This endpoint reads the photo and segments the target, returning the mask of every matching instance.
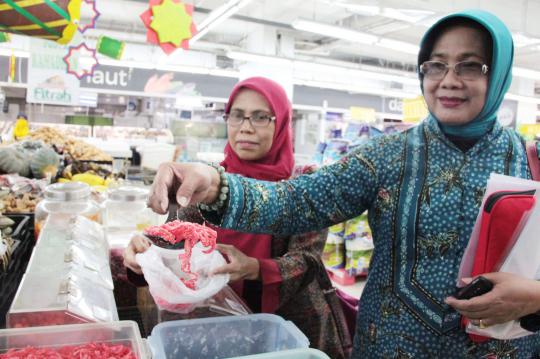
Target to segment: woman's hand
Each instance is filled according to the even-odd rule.
[[[171,162],[161,164],[155,177],[148,201],[148,206],[158,213],[163,214],[167,213],[170,200],[174,200],[183,207],[201,202],[204,203],[211,203],[215,201],[219,193],[220,177],[218,171],[213,167],[200,163],[178,163]]]
[[[479,326],[479,325],[487,327],[496,324],[504,323],[538,311],[540,310],[540,282],[524,278],[513,274],[498,272],[494,273],[481,274],[482,276],[491,281],[494,285],[493,289],[489,292],[483,295],[466,300],[459,300],[453,297],[449,297],[444,301],[470,320],[472,324]]]
[[[132,238],[128,246],[124,251],[124,266],[130,269],[134,272],[138,274],[142,274],[142,271],[135,258],[136,254],[145,252],[150,246],[150,242],[146,238],[141,235],[136,235],[132,237]]]
[[[227,256],[229,263],[214,270],[211,274],[229,274],[231,282],[239,280],[257,280],[260,276],[259,272],[260,268],[258,260],[255,258],[247,256],[235,247],[231,245],[217,244],[216,248],[223,254]]]

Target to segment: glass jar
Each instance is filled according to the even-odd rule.
[[[149,190],[145,188],[132,186],[124,186],[109,191],[109,197],[105,202],[104,223],[107,229],[122,230],[143,230],[148,226],[156,224],[156,214],[149,209],[146,204],[149,193]]]
[[[47,186],[45,189],[44,199],[37,206],[35,212],[35,238],[38,239],[40,231],[50,214],[81,215],[101,224],[101,209],[91,198],[91,188],[87,184],[79,182],[69,182],[67,183],[58,183]]]

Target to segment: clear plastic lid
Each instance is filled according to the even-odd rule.
[[[146,201],[149,194],[149,190],[145,188],[130,186],[125,186],[109,191],[109,199],[116,201],[132,202],[141,201]]]
[[[9,315],[19,315],[23,313],[27,316],[43,317],[44,323],[51,323],[47,313],[54,311],[61,311],[95,322],[102,321],[106,322],[118,320],[117,310],[112,290],[98,286],[73,272],[61,275],[52,275],[48,273],[26,273],[10,309]]]
[[[87,184],[80,182],[70,182],[66,183],[58,183],[47,186],[45,190],[45,198],[49,200],[62,201],[73,201],[84,200],[88,199],[91,193],[91,188]]]

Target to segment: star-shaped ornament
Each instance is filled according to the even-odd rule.
[[[72,46],[70,47],[67,55],[63,59],[67,66],[67,73],[75,75],[78,79],[82,79],[84,77],[93,75],[95,68],[98,64],[96,56],[96,49],[90,49],[86,44],[82,43],[77,46]]]
[[[81,3],[81,14],[90,14],[90,22],[86,24],[79,23],[78,30],[82,33],[89,29],[96,27],[96,20],[100,17],[101,13],[97,10],[96,3],[97,0],[83,0]]]
[[[184,4],[179,0],[150,0],[149,4],[150,8],[141,15],[141,19],[147,28],[147,42],[159,45],[166,54],[170,54],[179,48],[189,49],[189,40],[196,34],[197,30],[192,18],[193,14],[193,5]]]

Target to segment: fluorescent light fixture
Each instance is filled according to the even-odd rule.
[[[382,7],[375,5],[361,5],[353,3],[338,2],[332,1],[322,1],[328,4],[344,8],[356,14],[367,16],[376,16],[376,15],[399,20],[410,23],[416,23],[425,19],[430,16],[434,15],[434,11],[411,9],[399,9],[386,7]]]
[[[14,49],[4,48],[0,48],[0,55],[5,56],[11,56],[13,55],[17,57],[29,58],[30,57],[30,53],[27,51],[20,50]]]
[[[520,32],[518,32],[512,34],[515,46],[518,48],[524,47],[537,44],[540,44],[540,38],[536,38],[528,36]]]
[[[226,56],[232,59],[237,60],[254,62],[267,64],[272,65],[291,65],[292,63],[291,59],[277,57],[273,56],[268,56],[236,51],[227,51]]]
[[[513,67],[512,70],[513,75],[520,77],[532,79],[536,80],[540,80],[540,71],[537,71],[519,67]]]
[[[231,0],[215,9],[198,25],[198,33],[189,40],[190,44],[191,45],[207,34],[211,29],[212,29],[237,12],[253,0]]]
[[[369,71],[359,68],[347,67],[307,61],[302,61],[284,58],[234,51],[229,51],[226,55],[230,58],[235,60],[255,62],[271,65],[277,65],[282,66],[291,65],[296,69],[300,71],[305,70],[324,73],[333,73],[343,77],[356,76],[369,79],[396,82],[419,86],[419,81],[417,77],[412,77],[404,75],[390,74],[382,72]]]
[[[298,30],[314,33],[328,37],[332,37],[352,42],[356,42],[366,44],[374,44],[378,40],[377,36],[366,33],[337,26],[301,19],[296,19],[292,24],[293,27]]]
[[[374,45],[406,53],[416,55],[420,52],[420,47],[416,45],[401,41],[386,38],[382,38]]]
[[[507,99],[519,101],[527,103],[530,103],[540,105],[540,99],[539,97],[525,96],[507,93],[505,97]]]
[[[380,15],[386,17],[410,23],[417,23],[425,19],[430,16],[434,15],[434,11],[420,10],[403,9],[387,8],[382,8]]]

